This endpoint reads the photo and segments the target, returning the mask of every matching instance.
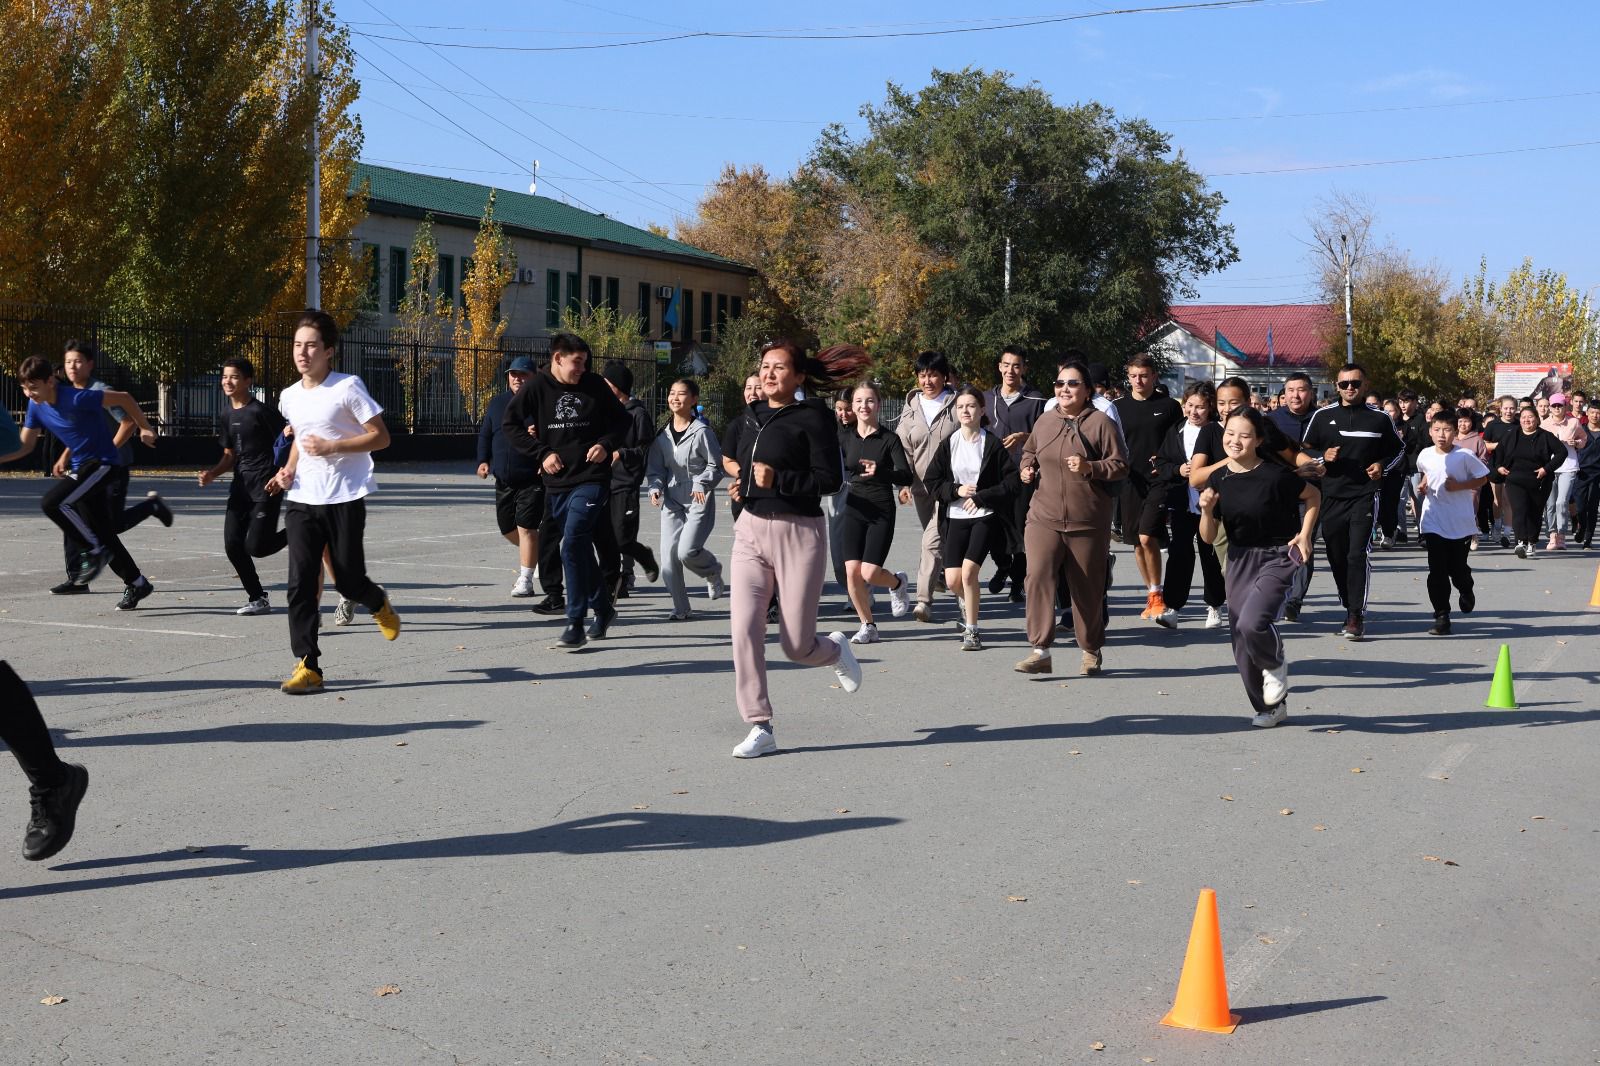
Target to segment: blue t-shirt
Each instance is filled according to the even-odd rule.
[[[71,467],[77,471],[85,461],[94,458],[105,464],[116,464],[117,451],[113,443],[103,404],[104,393],[96,390],[83,390],[61,383],[56,387],[57,397],[54,404],[43,404],[30,400],[24,422],[25,428],[46,429],[71,450]]]

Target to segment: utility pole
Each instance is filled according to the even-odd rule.
[[[320,89],[318,47],[317,0],[307,0],[306,73],[312,96],[312,107],[309,138],[310,169],[307,199],[306,264],[305,270],[307,308],[321,308],[320,259]]]
[[[1344,273],[1345,309],[1346,365],[1354,364],[1353,349],[1352,288],[1351,265],[1348,249],[1348,235],[1341,234],[1340,239],[1342,264]]]

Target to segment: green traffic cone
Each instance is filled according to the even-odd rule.
[[[1514,694],[1514,686],[1508,645],[1501,644],[1498,659],[1491,687],[1491,692],[1485,706],[1497,709],[1519,709]]]

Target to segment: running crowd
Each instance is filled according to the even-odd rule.
[[[701,415],[696,381],[673,381],[659,430],[621,362],[592,371],[588,344],[567,333],[553,335],[547,367],[515,358],[480,427],[477,477],[493,480],[497,528],[519,553],[512,597],[545,596],[531,609],[567,620],[555,647],[573,651],[606,637],[640,575],[667,587],[673,622],[693,617],[688,574],[729,604],[736,706],[749,731],[731,754],[748,759],[777,751],[766,673],[766,627],[775,624],[785,658],[830,670],[847,694],[863,682],[853,647],[881,641],[874,594],[887,591],[891,616],[933,623],[938,593],[955,599],[961,650],[982,651],[980,570],[994,560],[988,591],[1024,605],[1029,650],[1016,672],[1051,674],[1056,641],[1078,646],[1081,675],[1101,673],[1117,538],[1130,548],[1146,598],[1141,619],[1173,629],[1187,607],[1198,562],[1206,629],[1227,625],[1254,726],[1284,722],[1290,684],[1279,622],[1299,622],[1320,545],[1344,611],[1343,636],[1365,639],[1373,550],[1407,542],[1409,524],[1426,550],[1434,635],[1450,634],[1453,610],[1474,611],[1471,552],[1496,543],[1522,556],[1592,544],[1600,498],[1600,407],[1579,394],[1497,399],[1487,421],[1469,396],[1425,408],[1410,390],[1385,402],[1356,363],[1338,368],[1332,402],[1320,406],[1309,374],[1289,373],[1276,397],[1258,397],[1242,378],[1188,384],[1179,399],[1168,394],[1149,355],[1129,359],[1121,392],[1106,368],[1072,351],[1053,360],[1049,397],[1028,385],[1028,353],[1011,346],[999,353],[995,388],[959,384],[943,354],[923,352],[893,430],[881,421],[883,397],[863,348],[840,344],[810,355],[789,339],[768,342],[720,439]],[[227,359],[220,384],[228,401],[218,463],[197,476],[202,488],[230,472],[223,545],[247,596],[241,616],[272,610],[253,561],[288,549],[287,609],[294,669],[280,687],[291,695],[323,691],[319,636],[324,575],[337,589],[336,626],[364,607],[389,641],[402,625],[386,593],[365,572],[365,497],[375,489],[372,455],[390,441],[380,410],[358,377],[335,371],[339,330],[329,315],[309,309],[297,322],[292,355],[301,380],[282,390],[276,411],[256,398],[250,361]],[[93,345],[69,341],[61,370],[34,356],[17,368],[29,405],[22,429],[0,424],[0,463],[29,454],[47,429],[65,446],[42,509],[63,531],[67,577],[52,593],[81,594],[107,565],[125,582],[118,610],[132,610],[154,591],[119,537],[149,516],[171,526],[174,515],[157,493],[126,508],[130,436],[152,443],[155,432],[132,398],[97,381]],[[59,760],[25,684],[0,663],[3,738],[32,782],[33,814],[23,848],[28,859],[49,858],[69,840],[88,771]],[[855,635],[817,630],[829,562],[858,620]],[[920,532],[916,574],[887,568],[900,506],[909,505]],[[727,563],[707,549],[723,482],[735,525]],[[659,552],[639,543],[641,499],[659,513]]]

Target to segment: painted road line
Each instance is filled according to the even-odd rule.
[[[1253,935],[1228,956],[1225,965],[1230,996],[1236,998],[1253,986],[1260,977],[1288,948],[1303,930],[1294,927],[1267,931]]]
[[[244,635],[226,635],[194,631],[171,630],[129,626],[121,626],[60,622],[35,621],[12,618],[0,618],[0,622],[35,626],[102,630],[135,634],[152,634],[173,635],[219,639],[244,639]]]
[[[1475,743],[1461,742],[1450,746],[1423,774],[1426,779],[1442,781],[1448,780],[1451,774],[1465,759],[1475,747]]]

